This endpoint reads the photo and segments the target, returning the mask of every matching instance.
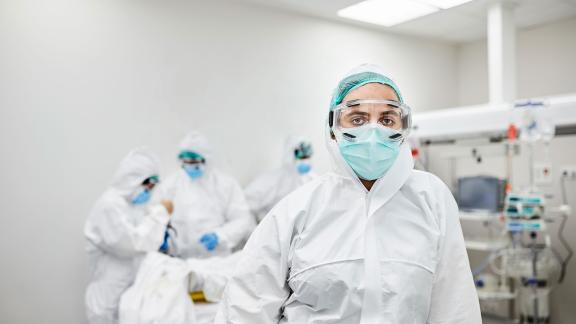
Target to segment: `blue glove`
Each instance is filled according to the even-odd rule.
[[[170,233],[169,235],[168,228],[165,232],[164,240],[162,244],[159,249],[159,252],[166,254],[168,254],[170,248],[169,245]]]
[[[213,233],[205,233],[200,239],[200,243],[202,243],[208,251],[211,251],[215,249],[218,244],[219,240],[217,234]]]

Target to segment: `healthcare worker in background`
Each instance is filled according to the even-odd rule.
[[[256,216],[259,222],[272,208],[277,203],[288,194],[297,188],[315,178],[316,174],[312,171],[311,158],[313,153],[311,143],[305,139],[300,137],[291,136],[286,139],[284,150],[283,164],[281,168],[265,173],[258,177],[251,183],[247,187],[245,191],[247,199],[252,211]]]
[[[255,226],[255,222],[240,186],[234,179],[224,174],[215,168],[211,148],[204,136],[196,132],[191,132],[181,141],[179,157],[181,168],[162,185],[162,196],[166,199],[174,202],[174,213],[171,223],[177,234],[174,238],[174,254],[179,257],[186,258],[194,257],[199,258],[230,254],[232,249],[236,247],[248,237]]]
[[[410,127],[411,113],[395,83],[376,66],[362,64],[339,82],[332,99],[326,125],[326,142],[336,167],[333,173],[329,173],[299,188],[277,204],[256,229],[248,241],[234,274],[229,281],[215,323],[274,323],[421,324],[481,324],[480,310],[459,222],[458,208],[448,188],[434,175],[413,169],[413,160],[405,140]]]
[[[159,165],[155,156],[146,149],[136,149],[129,153],[120,164],[111,184],[94,206],[86,222],[84,232],[88,242],[87,249],[89,258],[90,280],[86,293],[86,304],[88,319],[91,324],[113,324],[118,322],[118,308],[121,296],[132,283],[137,272],[140,259],[146,252],[157,251],[162,243],[172,207],[171,202],[154,203],[152,198],[155,188],[159,181]]]

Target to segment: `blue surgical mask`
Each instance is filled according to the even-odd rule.
[[[136,194],[132,200],[132,204],[137,205],[141,205],[146,203],[150,200],[151,196],[151,190],[147,188],[143,188],[138,194]]]
[[[389,137],[397,133],[393,130],[376,124],[370,124],[365,126],[354,128],[347,128],[345,133],[355,136],[351,141],[343,137],[338,142],[339,149],[344,159],[360,178],[366,180],[374,180],[383,176],[391,167],[399,154],[401,142],[392,140]]]
[[[309,163],[303,162],[299,162],[297,165],[297,169],[298,173],[302,175],[306,174],[311,171],[311,166]]]
[[[183,168],[187,174],[191,179],[197,179],[203,176],[204,172],[204,170],[203,165],[199,164],[185,164],[184,163]]]

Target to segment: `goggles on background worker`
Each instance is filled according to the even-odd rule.
[[[294,150],[294,156],[297,160],[308,159],[312,156],[313,152],[312,145],[309,143],[305,142],[301,142]]]

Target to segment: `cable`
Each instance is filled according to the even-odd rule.
[[[561,242],[564,247],[568,252],[568,254],[564,260],[563,259],[561,270],[559,281],[560,284],[564,279],[566,272],[568,264],[573,255],[573,250],[565,239],[563,235],[564,228],[567,220],[567,215],[560,215],[562,216],[562,220],[559,227],[558,234],[559,241]]]
[[[538,252],[535,243],[536,237],[535,233],[532,233],[532,240],[534,241],[531,248],[532,258],[532,280],[534,281],[532,284],[532,291],[534,298],[533,303],[533,307],[535,324],[539,324],[539,315],[538,292],[537,283],[538,273],[537,269],[538,257]]]
[[[504,248],[496,252],[494,256],[489,260],[489,266],[492,271],[498,276],[502,276],[506,275],[506,269],[508,265],[506,264],[501,264],[501,267],[499,268],[496,266],[494,261],[508,253],[507,249]]]
[[[473,276],[477,276],[478,275],[488,267],[492,262],[494,260],[502,256],[502,251],[505,249],[503,248],[491,252],[477,267],[473,269]]]
[[[573,251],[572,249],[566,240],[563,235],[564,229],[568,218],[566,214],[561,214],[562,220],[559,226],[558,232],[558,236],[559,240],[564,247],[568,252],[568,254],[561,264],[561,271],[559,279],[559,283],[563,282],[566,274],[568,264],[573,255]],[[566,177],[563,175],[561,179],[561,186],[562,200],[564,205],[568,205],[566,185]]]

